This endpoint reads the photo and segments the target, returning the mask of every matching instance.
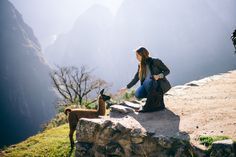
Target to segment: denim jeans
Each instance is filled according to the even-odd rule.
[[[147,98],[147,96],[149,92],[152,85],[152,81],[154,81],[152,79],[148,77],[147,79],[146,77],[143,83],[135,92],[135,97],[138,99]]]

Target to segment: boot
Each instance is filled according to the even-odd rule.
[[[162,96],[162,101],[160,102],[161,104],[159,108],[160,110],[165,109],[164,99],[163,98],[163,94]]]
[[[144,109],[137,111],[141,113],[148,112],[152,112],[159,111],[165,109],[164,98],[163,100],[163,95],[160,95],[159,104],[160,105],[151,105],[147,104],[143,106],[143,108]],[[153,101],[152,103],[154,103]]]

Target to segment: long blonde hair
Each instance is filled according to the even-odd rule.
[[[147,49],[143,47],[139,47],[136,51],[141,57],[141,61],[139,65],[139,79],[141,80],[145,78],[147,72],[146,68],[147,62],[146,64],[146,60],[149,56],[149,53]]]

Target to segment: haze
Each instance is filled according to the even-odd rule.
[[[114,16],[115,15],[121,4],[123,0],[39,0],[41,1],[33,0],[10,0],[23,16],[24,20],[28,25],[32,27],[36,36],[39,40],[43,48],[44,48],[53,43],[58,35],[64,33],[68,32],[72,27],[77,18],[86,10],[93,5],[98,4],[102,5],[110,9]]]
[[[236,22],[235,0],[180,0],[176,1],[168,0],[111,0],[75,0],[65,1],[47,0],[39,1],[21,0],[23,1],[12,0],[16,7],[22,14],[24,19],[33,29],[43,48],[43,52],[47,61],[52,65],[71,65],[78,66],[85,65],[96,69],[95,74],[108,82],[113,84],[113,91],[117,90],[128,83],[132,78],[137,69],[137,62],[133,50],[141,45],[145,46],[150,52],[152,56],[162,59],[165,64],[170,68],[171,72],[168,77],[173,85],[182,84],[195,79],[199,79],[210,75],[235,69],[236,65],[234,51],[230,36],[235,28]]]

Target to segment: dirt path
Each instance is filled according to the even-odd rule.
[[[182,86],[175,86],[169,91],[165,97],[165,103],[167,108],[177,114],[180,118],[179,130],[187,133],[190,137],[191,142],[198,144],[196,140],[200,135],[225,135],[230,137],[236,140],[236,70],[227,73],[216,75],[202,79],[197,81],[193,81]]]

